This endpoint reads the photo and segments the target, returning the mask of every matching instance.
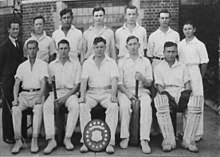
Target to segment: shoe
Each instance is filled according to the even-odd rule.
[[[163,153],[164,152],[170,152],[172,150],[172,146],[168,143],[164,143],[162,146]]]
[[[50,139],[46,148],[45,148],[43,152],[45,153],[43,154],[49,154],[57,147],[57,143],[56,143],[55,139]]]
[[[66,150],[70,151],[74,149],[74,145],[71,143],[71,139],[70,138],[66,138],[65,136],[64,142],[63,142],[65,146]]]
[[[196,153],[200,152],[199,151],[198,147],[197,147],[195,142],[192,142],[188,144],[183,141],[182,143],[182,147],[190,151],[191,152]]]
[[[32,138],[31,145],[31,153],[37,153],[39,150],[37,138]]]
[[[4,139],[3,141],[9,144],[15,144],[15,140],[13,139]]]
[[[84,143],[80,149],[80,152],[83,153],[89,152],[88,151],[88,149],[86,145]]]
[[[106,153],[111,154],[115,153],[114,152],[114,147],[113,146],[109,144],[106,148]]]
[[[202,135],[196,135],[194,139],[195,142],[198,142],[202,140]]]
[[[151,152],[151,148],[150,148],[147,140],[142,140],[141,142],[142,152],[146,154],[150,154]]]
[[[128,147],[129,138],[123,138],[120,143],[120,147],[123,149],[129,148]]]
[[[12,150],[12,154],[16,154],[20,152],[19,151],[23,148],[23,144],[21,140],[21,139],[17,140],[16,140],[15,144]]]

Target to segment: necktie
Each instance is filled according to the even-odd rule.
[[[18,49],[19,50],[20,49],[19,46],[18,40],[15,40],[17,50]]]

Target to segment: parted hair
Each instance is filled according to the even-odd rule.
[[[174,46],[177,47],[177,44],[173,42],[169,41],[167,42],[165,42],[164,47],[164,51],[165,49],[165,48]]]
[[[42,15],[38,15],[40,16],[36,16],[33,20],[33,23],[36,21],[34,20],[41,19],[43,20],[43,23],[45,23],[45,19]]]
[[[93,10],[92,14],[94,15],[94,13],[98,11],[102,11],[104,14],[105,16],[105,9],[102,7],[95,7]]]
[[[71,9],[66,8],[60,11],[60,17],[61,17],[65,14],[70,13],[72,17],[73,15],[73,13]]]
[[[139,38],[135,36],[131,35],[133,36],[129,36],[126,41],[127,44],[131,39],[137,39],[137,40],[139,44]]]
[[[160,10],[160,12],[158,13],[158,17],[160,17],[160,14],[163,13],[168,13],[169,15],[169,17],[171,17],[171,13],[166,9],[164,9]]]
[[[35,44],[36,47],[38,47],[38,42],[35,40],[29,40],[26,45],[26,48],[28,48],[28,45],[31,44]]]
[[[11,25],[12,23],[19,24],[20,27],[20,21],[18,19],[14,18],[12,19],[8,22],[7,28],[10,29],[11,27]]]
[[[186,20],[188,21],[185,21],[183,26],[186,25],[192,25],[194,29],[196,27],[194,22],[190,20]]]
[[[102,42],[105,44],[106,44],[106,40],[104,38],[100,37],[96,37],[93,42],[94,45],[97,45],[97,43]]]
[[[60,44],[67,44],[69,47],[69,42],[65,39],[63,39],[58,42],[58,48]]]
[[[124,10],[125,15],[127,10],[128,9],[136,9],[136,13],[138,13],[138,10],[136,6],[131,4],[130,4],[126,6]]]

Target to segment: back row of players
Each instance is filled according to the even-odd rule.
[[[125,15],[126,23],[121,28],[117,29],[114,36],[113,31],[104,25],[104,20],[105,12],[104,8],[95,8],[93,12],[94,24],[82,34],[80,30],[76,29],[72,24],[73,14],[71,10],[65,9],[60,12],[61,27],[53,33],[52,38],[48,37],[43,29],[46,20],[41,16],[35,17],[33,21],[34,31],[31,37],[25,42],[24,49],[24,53],[29,59],[19,66],[15,75],[14,96],[12,115],[16,143],[11,153],[18,153],[23,145],[21,141],[21,111],[28,107],[34,107],[33,132],[31,148],[31,152],[38,152],[37,138],[39,133],[39,129],[43,112],[46,136],[48,144],[44,151],[45,154],[49,154],[57,146],[55,138],[54,113],[54,97],[52,93],[43,104],[46,79],[51,80],[51,76],[55,76],[58,99],[55,101],[59,104],[65,104],[69,111],[67,121],[64,143],[67,150],[72,150],[74,147],[70,140],[80,112],[80,121],[81,131],[83,132],[85,126],[91,119],[90,110],[99,103],[106,108],[106,122],[110,128],[111,134],[111,139],[109,144],[106,149],[106,153],[114,153],[115,133],[119,116],[120,120],[120,147],[124,149],[128,147],[129,137],[129,123],[131,114],[130,109],[131,101],[137,99],[134,95],[135,80],[141,81],[139,89],[140,91],[139,99],[141,100],[140,131],[140,140],[143,153],[152,153],[149,145],[152,120],[151,97],[149,96],[150,92],[147,88],[151,87],[153,80],[152,68],[154,72],[154,83],[158,93],[156,98],[154,92],[152,98],[155,98],[155,104],[157,111],[157,117],[160,128],[164,138],[162,145],[163,151],[170,151],[176,147],[176,143],[173,129],[169,113],[168,97],[164,97],[164,91],[167,91],[174,100],[178,103],[182,91],[192,89],[192,94],[187,96],[189,100],[184,131],[182,146],[193,152],[198,152],[195,142],[202,138],[203,132],[203,111],[203,91],[202,76],[204,75],[208,61],[208,57],[205,45],[194,36],[196,29],[192,22],[189,21],[184,24],[183,29],[186,38],[180,42],[179,34],[170,28],[169,24],[171,16],[167,10],[162,10],[159,14],[159,19],[160,27],[150,35],[147,43],[147,33],[144,27],[140,26],[136,21],[138,16],[138,9],[134,6],[130,5],[125,8]],[[88,149],[84,143],[80,150],[87,153]],[[20,81],[22,84],[23,91],[18,95]],[[81,95],[79,99],[77,94],[81,82],[80,91]],[[20,26],[11,24],[9,30],[14,28]],[[47,65],[44,61],[49,63],[49,71],[47,71]],[[176,60],[178,48],[178,52],[179,60]],[[82,64],[82,74],[79,59]],[[119,109],[118,107],[117,98],[119,103]]]

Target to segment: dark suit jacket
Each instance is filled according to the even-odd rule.
[[[19,49],[16,48],[13,44],[9,38],[7,40],[1,44],[0,49],[0,80],[2,83],[2,87],[3,91],[6,90],[13,90],[14,82],[14,76],[16,72],[18,66],[23,60],[23,53],[22,46],[21,42],[18,42],[19,46]]]

